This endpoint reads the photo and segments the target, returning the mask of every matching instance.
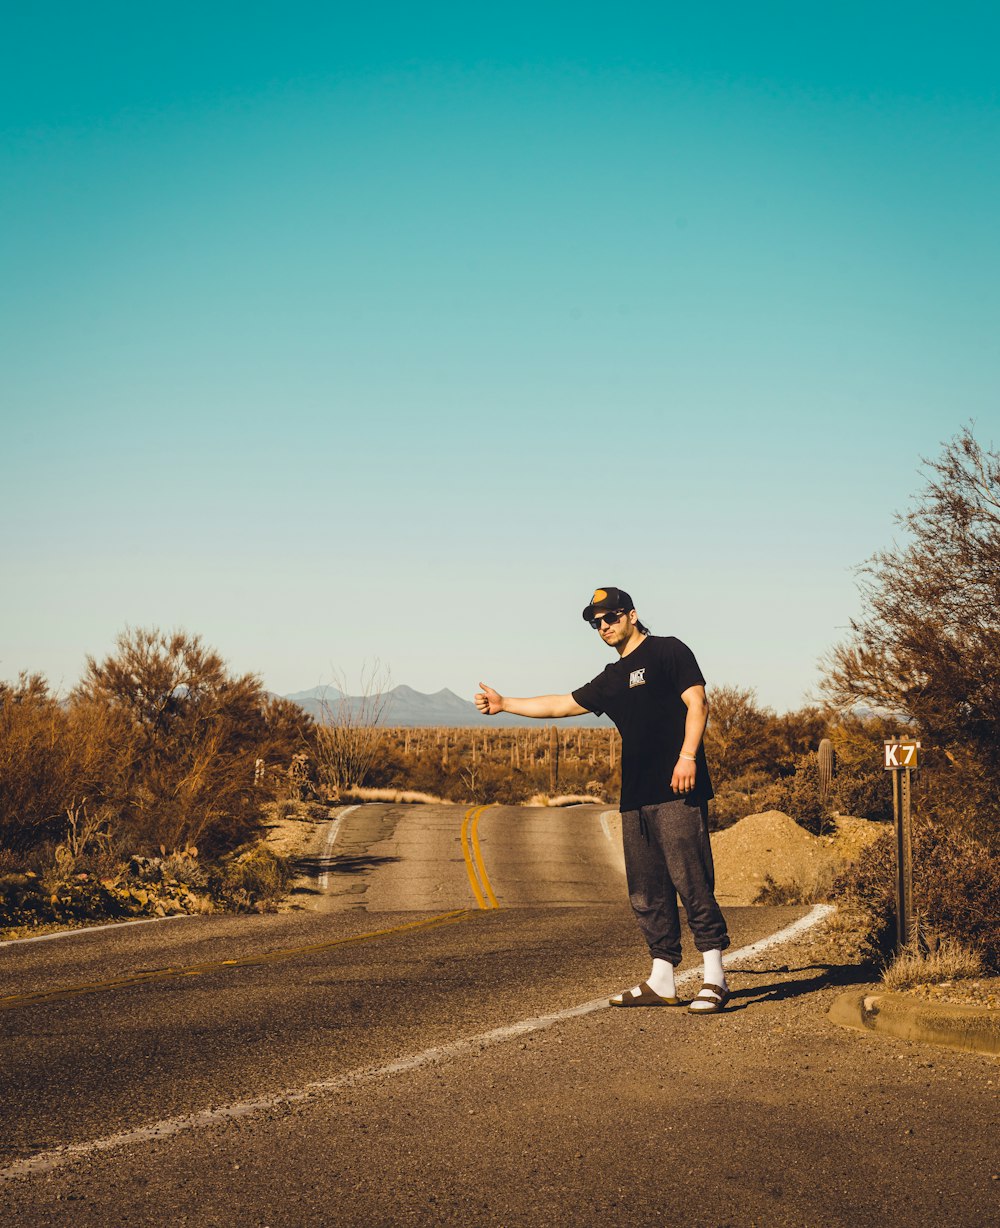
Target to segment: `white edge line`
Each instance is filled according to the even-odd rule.
[[[349,814],[358,809],[360,804],[350,805],[339,813],[331,822],[330,831],[324,846],[322,856],[325,862],[332,855],[332,851],[340,832],[341,820]],[[329,870],[325,867],[320,876],[318,882],[319,889],[325,892],[328,888],[329,876]]]
[[[329,1092],[416,1070],[426,1066],[474,1054],[486,1048],[516,1037],[543,1030],[557,1023],[608,1008],[608,997],[603,997],[560,1011],[524,1020],[420,1052],[387,1064],[354,1070],[329,1080],[315,1082],[250,1101],[239,1102],[161,1121],[87,1142],[67,1145],[20,1160],[0,1170],[0,1179],[16,1179],[50,1171],[92,1154],[147,1141],[158,1140],[223,1122],[242,1118],[284,1105],[299,1103]],[[817,904],[805,917],[757,942],[728,953],[724,962],[729,964],[755,955],[805,932],[833,911],[831,905]],[[701,969],[689,969],[676,978],[679,985],[701,977]]]
[[[131,926],[170,921],[189,919],[200,914],[185,914],[181,913],[162,917],[143,918],[135,920],[115,922],[92,926],[86,926],[40,935],[4,940],[0,941],[0,947],[81,936],[104,930],[125,928]]]
[[[739,959],[751,957],[771,947],[792,939],[807,931],[835,911],[835,907],[830,904],[819,903],[814,905],[809,913],[781,930],[757,942],[723,956],[723,963],[729,964]]]
[[[608,823],[608,816],[619,812],[612,810],[606,810],[600,813],[599,819],[602,830],[605,837],[610,842],[612,838]]]

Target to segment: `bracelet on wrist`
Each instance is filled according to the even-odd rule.
[[[696,762],[697,760],[696,756],[688,754],[682,752],[679,754],[679,758],[692,762]]]

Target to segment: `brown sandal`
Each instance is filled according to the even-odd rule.
[[[667,998],[659,995],[651,989],[647,982],[638,987],[640,991],[637,995],[633,990],[627,990],[609,999],[609,1005],[620,1008],[641,1007],[677,1006],[682,1004],[677,997]]]
[[[732,993],[726,988],[705,982],[702,986],[700,991],[691,1001],[688,1008],[690,1013],[697,1014],[712,1014],[722,1012],[725,1006],[730,999]],[[698,1002],[707,1004],[697,1007]]]

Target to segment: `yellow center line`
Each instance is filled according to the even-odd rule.
[[[483,910],[498,909],[499,905],[487,874],[478,837],[478,824],[480,816],[487,806],[471,807],[466,813],[461,828],[462,850],[471,887],[479,908]]]
[[[492,908],[497,909],[499,905],[492,888],[484,863],[478,837],[478,826],[481,815],[487,807],[483,805],[474,815],[471,825],[471,831],[472,843],[477,867],[485,894]]]
[[[472,807],[465,814],[461,828],[461,840],[463,856],[465,861],[467,873],[473,893],[480,909],[487,909],[487,905],[477,878],[470,849],[469,836],[468,831],[471,818],[478,808]]]
[[[111,989],[130,987],[150,982],[185,976],[197,976],[205,973],[273,962],[328,950],[341,946],[406,932],[411,930],[435,928],[454,923],[470,915],[469,909],[460,909],[381,930],[290,948],[284,948],[234,959],[217,960],[183,967],[158,969],[123,976],[102,981],[61,987],[24,994],[11,995],[0,998],[0,1010],[38,1003],[67,999]]]

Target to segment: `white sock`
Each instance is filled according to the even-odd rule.
[[[716,985],[722,988],[727,988],[723,966],[721,950],[711,950],[703,953],[704,969],[704,979],[705,983]]]
[[[661,997],[672,998],[676,996],[674,967],[669,961],[654,957],[650,975],[647,982],[652,990]]]

